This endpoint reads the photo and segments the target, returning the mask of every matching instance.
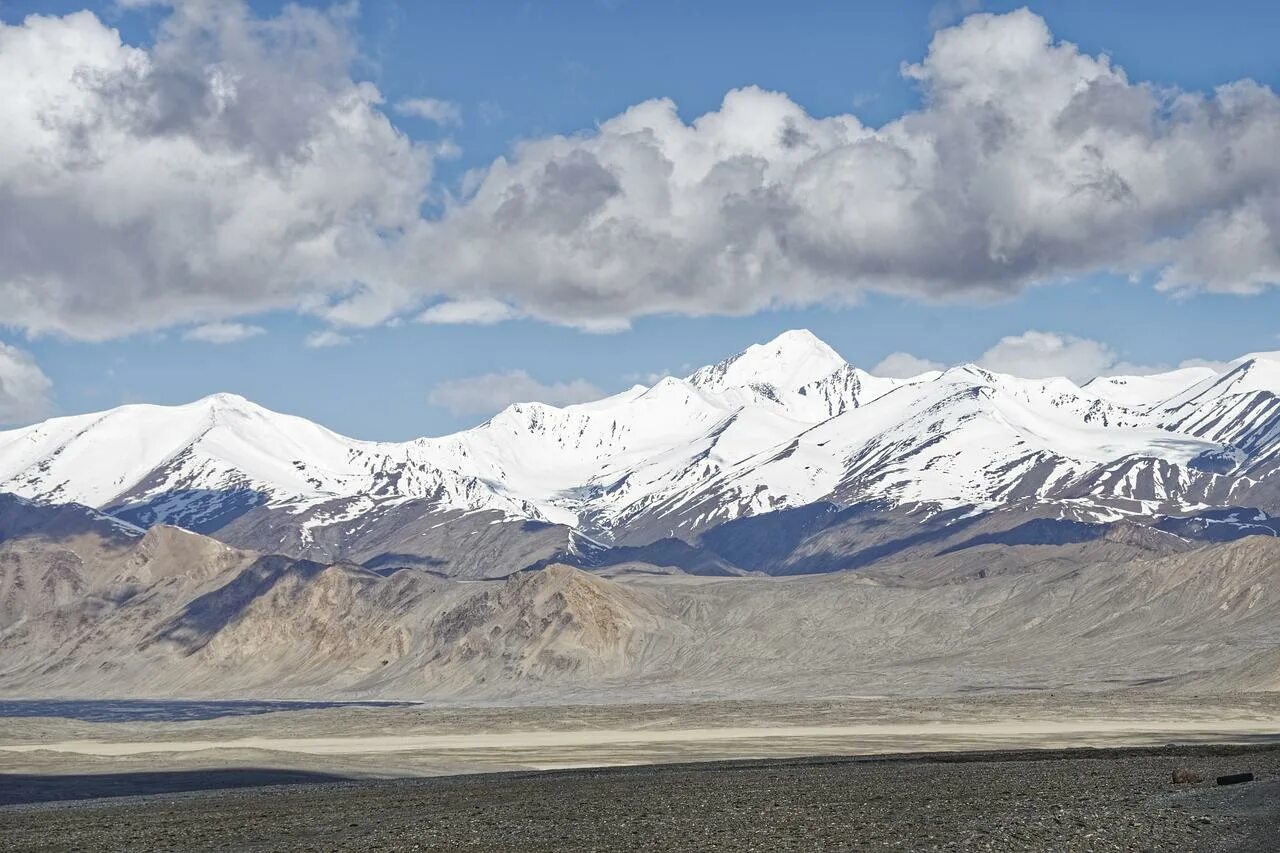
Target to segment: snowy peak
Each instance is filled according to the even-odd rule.
[[[807,330],[792,330],[784,333],[766,343],[753,345],[738,354],[716,364],[700,369],[688,377],[687,381],[700,388],[715,392],[757,386],[770,386],[779,391],[793,391],[827,377],[849,365],[831,347]]]
[[[340,491],[343,485],[332,481],[360,445],[304,419],[273,412],[236,395],[217,394],[181,406],[128,405],[103,413],[50,420],[26,429],[0,434],[0,489],[48,501],[75,501],[98,507],[109,506],[142,489],[146,495],[251,490],[294,497]]]
[[[196,401],[193,405],[207,407],[211,409],[219,409],[233,411],[258,410],[269,411],[240,395],[228,392],[217,392]]]
[[[687,384],[721,400],[731,407],[763,406],[799,422],[818,423],[884,394],[901,384],[901,380],[876,377],[850,365],[832,348],[807,330],[792,330],[766,343],[753,345],[729,359],[700,369],[684,380]]]

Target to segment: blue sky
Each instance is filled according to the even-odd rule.
[[[1259,293],[1158,292],[1154,270],[1132,275],[1093,269],[998,297],[960,294],[931,298],[878,291],[860,293],[851,304],[752,309],[744,316],[686,316],[694,311],[632,316],[628,330],[600,333],[528,318],[487,325],[437,325],[398,321],[338,330],[350,343],[321,349],[304,346],[308,336],[329,326],[315,312],[279,308],[222,318],[199,317],[87,341],[82,334],[40,331],[20,322],[0,330],[0,340],[28,352],[53,385],[47,396],[55,414],[89,411],[137,401],[178,403],[225,389],[361,438],[400,439],[455,430],[484,419],[480,411],[453,411],[432,401],[432,388],[486,374],[523,370],[541,384],[583,382],[608,393],[665,372],[681,373],[797,326],[810,328],[854,363],[869,368],[894,351],[946,364],[979,358],[1002,338],[1037,329],[1102,343],[1119,362],[1168,367],[1189,358],[1229,359],[1245,352],[1280,348],[1280,288],[1263,287]],[[727,91],[750,84],[785,93],[813,118],[849,113],[874,128],[921,107],[921,87],[901,74],[901,64],[920,62],[937,26],[955,24],[971,7],[930,3],[597,2],[512,3],[363,1],[350,24],[357,55],[349,73],[378,87],[395,128],[423,145],[450,139],[457,155],[436,160],[428,218],[438,214],[440,193],[465,194],[465,175],[510,152],[519,140],[585,132],[647,98],[671,97],[685,122],[718,108]],[[1280,84],[1275,34],[1280,31],[1280,7],[1273,3],[1031,3],[1057,39],[1075,42],[1086,55],[1107,54],[1136,81],[1197,92],[1247,77],[1274,89]],[[86,6],[131,44],[148,48],[169,12],[165,7],[126,9],[107,3]],[[184,338],[191,323],[214,319],[251,325],[264,331],[229,344],[210,344]],[[446,99],[459,109],[461,122],[442,124],[398,113],[392,106],[406,98]],[[29,13],[69,14],[86,4],[3,2],[0,20],[15,26]],[[280,13],[281,3],[253,3],[253,14],[266,20]],[[986,3],[981,11],[1004,12],[1015,4]]]

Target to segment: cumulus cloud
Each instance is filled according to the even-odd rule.
[[[0,424],[15,424],[36,420],[48,414],[51,407],[50,395],[52,390],[52,382],[43,372],[29,353],[11,345],[0,342]]]
[[[456,415],[485,415],[492,414],[515,402],[541,402],[559,406],[599,399],[605,395],[601,390],[586,380],[577,379],[564,382],[542,383],[523,370],[514,370],[506,372],[485,374],[473,377],[442,382],[430,391],[427,399],[434,405],[441,406]]]
[[[184,333],[183,339],[213,344],[229,344],[262,334],[266,331],[260,327],[241,323],[215,322],[200,325],[191,329]]]
[[[290,306],[340,324],[371,325],[428,307],[425,322],[479,322],[475,305],[604,332],[651,314],[744,314],[779,306],[850,303],[871,290],[926,299],[985,299],[1015,294],[1030,284],[1108,270],[1154,276],[1164,291],[1253,293],[1280,282],[1280,97],[1247,79],[1202,94],[1134,81],[1116,64],[1054,39],[1042,18],[1025,9],[1002,15],[976,14],[935,34],[924,58],[901,69],[921,90],[923,107],[875,128],[850,115],[813,117],[785,94],[749,87],[729,92],[718,109],[685,123],[669,99],[640,102],[587,133],[525,140],[468,179],[456,197],[431,187],[431,160],[450,151],[410,141],[387,120],[377,88],[351,76],[352,46],[343,17],[289,5],[276,18],[256,19],[242,1],[179,0],[150,49],[131,47],[88,11],[0,27],[0,125],[0,322],[31,332],[101,338],[180,323],[212,322]],[[448,110],[423,98],[418,112],[448,119]],[[441,200],[439,216],[421,216],[427,198]]]
[[[456,125],[461,123],[461,108],[453,102],[434,98],[422,97],[418,98],[407,99],[397,102],[396,109],[398,113],[424,119],[442,125]]]
[[[1254,292],[1280,280],[1275,258],[1280,238],[1280,98],[1252,81],[1230,82],[1207,96],[1133,81],[1105,56],[1092,56],[1053,38],[1042,18],[1023,10],[1003,15],[978,14],[935,34],[926,57],[902,70],[923,92],[925,106],[875,129],[848,114],[814,118],[784,94],[750,87],[729,92],[719,109],[685,123],[670,100],[641,102],[586,134],[527,140],[472,180],[469,193],[413,236],[412,268],[433,268],[433,282],[466,297],[490,296],[545,320],[607,328],[646,314],[743,314],[778,305],[853,301],[868,290],[937,299],[1000,297],[1030,284],[1098,271],[1157,272],[1164,289]]]
[[[870,370],[873,375],[894,378],[908,378],[920,375],[927,372],[945,369],[944,364],[903,352],[894,352],[885,357]]]
[[[1004,337],[979,357],[976,364],[994,371],[1027,378],[1066,377],[1079,384],[1111,370],[1117,363],[1117,357],[1107,345],[1097,341],[1073,336],[1037,331],[1029,331],[1020,335]]]
[[[381,110],[378,90],[351,78],[348,67],[354,54],[341,9],[328,14],[288,4],[276,18],[258,19],[240,1],[178,0],[164,20],[150,49],[123,44],[120,34],[87,10],[63,17],[31,16],[20,24],[0,26],[0,127],[0,319],[0,323],[39,334],[53,332],[90,340],[186,322],[210,322],[273,308],[320,310],[328,301],[376,280],[393,236],[416,221],[430,175],[430,153],[396,130]]]

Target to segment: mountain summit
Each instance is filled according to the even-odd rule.
[[[690,384],[712,391],[721,391],[758,385],[767,385],[786,390],[797,389],[824,378],[848,366],[844,359],[832,348],[808,330],[801,329],[784,332],[769,342],[750,346],[745,350],[716,364],[701,368],[686,378]]]

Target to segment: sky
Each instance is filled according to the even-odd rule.
[[[226,390],[360,438],[398,440],[467,428],[517,399],[568,404],[695,369],[792,328],[809,328],[857,366],[897,374],[973,360],[1021,376],[1145,372],[1280,348],[1280,5],[1260,2],[865,3],[632,0],[308,3],[0,2],[0,226],[0,423],[14,425],[136,402],[181,403]]]

